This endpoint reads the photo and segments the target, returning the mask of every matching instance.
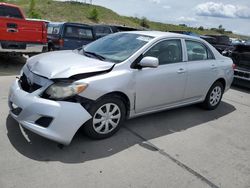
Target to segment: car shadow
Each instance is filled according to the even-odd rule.
[[[69,146],[63,146],[54,142],[39,136],[27,130],[21,131],[21,130],[17,122],[10,116],[8,116],[6,121],[7,135],[11,143],[16,150],[23,155],[31,159],[39,161],[59,161],[65,163],[81,163],[97,159],[108,157],[113,155],[137,144],[154,152],[154,148],[146,146],[144,141],[186,130],[196,126],[209,126],[204,124],[205,123],[217,119],[235,111],[235,107],[223,101],[215,111],[206,111],[201,109],[195,105],[167,111],[151,114],[126,121],[123,127],[114,135],[108,139],[100,140],[92,140],[78,132],[77,133]]]
[[[250,88],[245,87],[237,85],[233,85],[232,84],[231,89],[246,93],[250,94]]]

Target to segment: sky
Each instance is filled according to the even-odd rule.
[[[250,0],[185,0],[119,0],[92,0],[92,1],[93,4],[104,6],[111,9],[119,14],[127,16],[141,17],[145,17],[150,20],[155,21],[159,21],[165,23],[181,24],[185,24],[189,26],[196,27],[202,26],[206,28],[218,27],[220,24],[227,30],[233,31],[235,33],[246,35],[250,35]],[[89,3],[91,0],[86,0]],[[78,0],[84,2],[84,0]]]

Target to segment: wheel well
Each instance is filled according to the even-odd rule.
[[[213,83],[218,82],[222,83],[223,87],[223,89],[225,89],[226,83],[225,79],[224,78],[220,78],[218,79]]]
[[[109,97],[113,96],[111,97],[116,97],[120,99],[124,102],[126,109],[126,117],[130,116],[129,115],[130,107],[130,101],[127,95],[121,92],[117,91],[113,92],[112,92],[104,95],[97,100],[99,100],[105,97]]]

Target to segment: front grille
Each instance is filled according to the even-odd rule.
[[[235,70],[234,73],[234,77],[240,78],[246,80],[250,80],[250,72],[243,71],[239,70]]]
[[[37,90],[38,88],[39,90],[42,86],[35,83],[32,83],[30,82],[25,74],[24,74],[20,77],[19,81],[21,88],[25,91],[31,93]]]
[[[18,106],[11,102],[10,101],[10,105],[11,111],[12,113],[17,116],[22,112],[22,108],[18,107]]]
[[[41,117],[35,121],[35,125],[36,124],[42,127],[46,128],[50,125],[53,120],[53,118],[52,117],[48,117],[42,116],[44,117]]]
[[[16,108],[12,110],[11,110],[13,114],[15,114],[17,116],[22,112],[22,108],[18,107]]]

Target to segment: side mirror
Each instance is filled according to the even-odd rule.
[[[158,58],[147,56],[148,57],[144,57],[139,63],[140,66],[142,67],[146,67],[157,68],[159,64],[159,62]]]

